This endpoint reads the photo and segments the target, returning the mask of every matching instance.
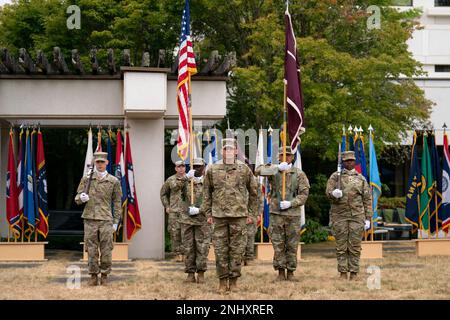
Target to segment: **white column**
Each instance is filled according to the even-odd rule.
[[[162,119],[127,119],[126,123],[130,126],[129,130],[131,143],[136,188],[141,217],[142,229],[135,234],[131,241],[129,254],[131,258],[141,258],[164,259],[164,214],[163,207],[160,200],[160,189],[164,181],[164,120]]]

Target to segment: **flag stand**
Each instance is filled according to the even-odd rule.
[[[361,242],[361,259],[383,259],[383,245],[384,241],[374,241],[374,229],[373,212],[370,218],[370,222],[371,226],[369,231],[366,231],[364,227],[364,241]],[[373,187],[371,184],[370,188],[371,196],[371,208],[375,211],[373,199]],[[369,134],[369,144],[371,140],[373,144],[373,138],[372,133],[373,129],[370,125],[369,129],[370,133]],[[367,240],[367,236],[370,231],[371,238],[371,242]],[[360,134],[361,141],[364,149],[364,143],[362,139],[362,134]],[[371,158],[371,151],[369,150],[370,155],[369,156],[369,161]],[[362,130],[359,131],[362,132]]]

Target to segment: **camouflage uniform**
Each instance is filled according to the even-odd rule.
[[[257,219],[253,219],[253,223],[247,224],[246,229],[247,227],[247,238],[245,252],[244,257],[245,261],[250,261],[254,259],[255,236],[257,229]],[[253,177],[257,183],[258,203],[258,208],[257,213],[259,214],[263,204],[263,198],[264,200],[261,190],[261,185],[260,185],[257,177]],[[248,193],[247,196],[248,198]]]
[[[96,275],[100,273],[107,274],[111,273],[113,242],[113,224],[118,224],[119,222],[122,209],[121,202],[122,193],[120,181],[115,177],[107,173],[101,180],[98,173],[94,172],[91,182],[89,192],[89,200],[86,204],[82,216],[84,220],[84,239],[86,250],[88,253],[88,270],[90,275]],[[83,204],[80,197],[89,178],[88,176],[84,176],[79,184],[75,201],[79,205]],[[111,204],[113,204],[114,210],[114,217],[111,211]],[[100,258],[101,262],[99,267],[99,248],[100,250]]]
[[[301,223],[300,219],[301,213],[301,208],[305,203],[308,197],[310,188],[309,181],[305,173],[299,169],[294,167],[286,171],[286,196],[285,200],[291,202],[291,207],[285,210],[280,210],[279,204],[282,199],[282,172],[279,173],[277,165],[260,166],[256,171],[260,175],[262,167],[272,167],[269,169],[275,173],[272,175],[268,175],[270,186],[270,216],[269,233],[274,250],[273,266],[275,270],[286,269],[289,271],[295,271],[297,266],[297,256],[298,246],[300,239]]]
[[[241,276],[241,265],[246,243],[246,220],[249,215],[255,220],[257,216],[257,184],[250,169],[243,162],[237,161],[233,164],[224,164],[221,160],[215,164],[209,166],[205,176],[204,187],[204,199],[201,210],[208,216],[212,216],[214,220],[213,245],[214,245],[216,261],[216,271],[219,279],[234,279]]]
[[[364,222],[372,216],[370,188],[364,176],[358,173],[355,169],[351,170],[344,169],[341,173],[341,188],[343,195],[339,200],[332,196],[332,191],[337,188],[338,173],[334,172],[329,179],[327,184],[326,193],[331,202],[330,219],[332,230],[336,240],[336,250],[338,265],[338,271],[342,273],[358,273],[361,248],[361,242],[364,230]]]
[[[163,185],[160,191],[160,195],[161,201],[165,209],[169,208],[168,219],[168,230],[171,236],[172,252],[178,255],[183,254],[181,239],[181,235],[180,214],[185,210],[186,206],[185,202],[182,198],[182,190],[186,181],[186,177],[179,177],[175,174],[168,178]]]
[[[189,215],[189,210],[187,207],[180,215],[181,231],[181,235],[185,258],[185,273],[196,273],[207,270],[207,257],[209,248],[210,228],[205,215],[201,210],[199,214],[193,216]],[[200,208],[203,201],[203,177],[199,178],[194,178],[194,206]],[[183,198],[189,206],[191,202],[190,181],[186,180],[182,193]]]

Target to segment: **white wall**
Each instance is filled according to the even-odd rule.
[[[11,79],[0,79],[0,118],[3,116],[9,117],[13,116],[34,117],[39,116],[43,118],[47,117],[78,117],[90,118],[99,117],[112,117],[123,116],[122,103],[122,80],[61,80]]]

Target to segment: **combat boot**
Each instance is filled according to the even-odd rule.
[[[185,281],[187,283],[194,283],[196,282],[195,278],[195,274],[193,272],[189,272],[191,273],[188,273],[188,275]]]
[[[89,286],[97,286],[98,284],[98,276],[95,274],[91,274],[91,278],[89,282]]]
[[[229,291],[237,291],[238,288],[237,283],[237,277],[233,277],[235,278],[230,278],[229,281]]]
[[[352,272],[351,271],[349,280],[358,280],[358,276],[357,278],[358,274],[356,272]]]
[[[282,281],[286,280],[286,276],[285,269],[281,268],[279,269],[278,270],[278,277],[275,279],[278,281]]]
[[[107,274],[103,274],[102,272],[101,276],[100,283],[105,286],[108,285],[108,281]]]
[[[219,285],[218,292],[221,294],[223,294],[227,292],[228,278],[220,278],[219,281]]]
[[[245,260],[244,261],[244,266],[253,266],[254,264],[254,263],[253,259],[247,259]]]
[[[347,280],[348,278],[347,272],[341,272],[340,275],[340,279],[343,280]]]
[[[294,276],[294,272],[290,270],[288,270],[287,273],[287,280],[289,281],[296,282],[299,280]]]
[[[198,271],[197,276],[197,283],[202,284],[204,283],[204,271]]]

